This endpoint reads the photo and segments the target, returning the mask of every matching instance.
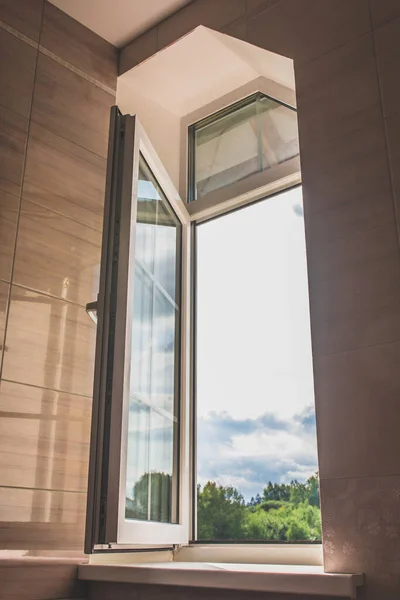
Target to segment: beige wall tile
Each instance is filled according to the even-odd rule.
[[[174,15],[161,22],[158,28],[158,49],[163,48],[184,35],[199,25],[207,26],[217,30],[220,30],[244,15],[246,10],[245,0],[219,0],[216,2],[213,0],[199,0],[190,3]]]
[[[0,49],[1,55],[0,84],[0,105],[4,106],[25,117],[29,116],[31,105],[33,90],[37,50],[4,30],[0,29]]]
[[[105,188],[106,164],[105,160],[41,127],[32,123],[30,130],[23,194],[25,199],[30,200],[54,210],[94,228],[101,230]]]
[[[86,589],[83,583],[79,582],[77,578],[77,563],[83,561],[75,559],[27,558],[21,559],[0,559],[0,576],[2,583],[2,587],[0,591],[0,600],[43,600],[82,598],[86,597]]]
[[[379,344],[383,344],[400,340],[400,276],[397,233],[394,223],[387,227],[383,227],[331,242],[321,243],[315,246],[308,244],[308,263],[312,336],[314,353],[318,356]]]
[[[10,281],[15,242],[19,204],[20,200],[18,196],[12,195],[0,190],[0,279]]]
[[[41,23],[44,0],[0,0],[0,19],[21,33],[38,42]]]
[[[399,592],[398,584],[400,575],[400,548],[399,544],[400,532],[400,476],[389,477],[321,480],[322,510],[325,514],[323,527],[324,549],[324,564],[327,572],[362,572],[367,574],[366,588],[362,593],[363,600],[397,600]]]
[[[380,76],[384,117],[390,117],[400,112],[400,81],[399,77],[400,63],[400,46],[398,42],[400,35],[400,17],[377,29],[374,33],[375,37],[378,66]]]
[[[6,319],[6,313],[7,309],[10,286],[9,284],[2,281],[0,281],[0,367],[1,369],[1,364],[4,347],[4,339]]]
[[[314,373],[316,396],[318,400],[317,407],[317,419],[319,455],[319,476],[325,479],[343,477],[365,477],[398,474],[400,470],[400,439],[397,433],[400,429],[400,380],[398,375],[400,359],[400,342],[369,347],[353,351],[316,358]]]
[[[7,109],[0,106],[0,188],[1,190],[20,196],[25,155],[28,126],[28,120],[21,116]]]
[[[101,233],[66,217],[30,202],[23,200],[21,209],[13,281],[18,284],[83,305],[95,300],[98,294],[101,247]]]
[[[296,70],[296,92],[299,117],[299,133],[302,141],[305,140],[307,144],[322,144],[362,128],[374,121],[381,119],[382,113],[374,45],[372,33],[368,33],[343,46],[310,62]]]
[[[111,88],[116,89],[117,79],[117,50],[114,46],[62,11],[49,2],[46,2],[42,27],[42,33],[40,41],[41,45],[63,59]]]
[[[248,26],[248,41],[253,44],[294,59],[298,65],[329,52],[345,44],[371,29],[371,24],[368,0],[326,0],[322,3],[318,0],[282,0],[270,9],[249,19]]]
[[[119,62],[119,74],[122,74],[157,52],[157,27],[154,27],[124,47],[121,51]]]
[[[90,427],[90,419],[91,399],[3,381],[0,388],[0,486],[63,490],[87,492],[87,479]]]
[[[92,396],[94,354],[95,346],[95,326],[86,313],[83,307],[21,288],[13,285],[6,341],[7,350],[4,359],[2,375],[4,379],[87,396]]]
[[[0,488],[0,503],[2,510],[0,524],[0,547],[8,549],[64,550],[71,549],[83,550],[84,527],[86,508],[86,494],[81,493],[35,490],[16,488]]]
[[[97,87],[45,55],[39,54],[32,111],[32,120],[42,126],[104,158],[107,156],[110,110],[111,106],[115,103],[115,97]]]
[[[398,0],[370,0],[371,10],[373,23],[374,27],[378,27],[383,24],[400,16],[400,4]]]

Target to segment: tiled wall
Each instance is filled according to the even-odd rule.
[[[325,566],[328,571],[361,571],[366,573],[366,586],[359,596],[365,600],[398,600],[400,596],[400,264],[399,256],[400,172],[400,0],[202,0],[195,1],[146,33],[122,52],[120,63],[121,73],[200,24],[224,31],[254,44],[294,59],[296,79],[307,242],[322,502]]]
[[[50,4],[41,0],[0,0],[0,349],[0,549],[29,550],[31,554],[47,551],[82,551],[84,529],[94,352],[95,327],[85,312],[85,304],[97,298],[108,130],[109,108],[115,101],[117,53],[115,48]]]

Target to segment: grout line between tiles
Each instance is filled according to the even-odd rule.
[[[23,289],[39,295],[50,299],[59,301],[79,308],[86,309],[86,305],[58,296],[34,288],[12,281],[11,283],[13,287]],[[93,297],[92,299],[88,299],[88,301],[93,301]]]
[[[66,68],[77,75],[91,83],[105,92],[111,95],[115,98],[117,91],[110,87],[76,67],[70,63],[44,47],[24,34],[20,33],[20,32],[1,20],[0,21],[0,28],[29,45],[40,52]],[[40,33],[41,35],[42,24],[41,22]],[[43,21],[43,13],[42,15],[42,23]],[[36,68],[35,70],[35,78],[36,76]]]
[[[73,396],[86,399],[92,400],[92,397],[79,393],[66,391],[49,387],[36,385],[31,383],[27,383],[6,378],[3,378],[2,381],[8,383],[19,385],[41,390],[50,391],[56,393]]]
[[[357,475],[333,477],[323,477],[319,476],[320,482],[327,481],[346,481],[351,480],[378,479],[399,478],[400,474],[390,473],[391,474],[369,475],[361,475],[357,476]]]
[[[400,217],[397,206],[396,199],[393,175],[393,171],[389,153],[388,133],[387,122],[385,116],[383,99],[382,88],[382,81],[376,46],[376,32],[374,29],[372,32],[374,55],[375,59],[377,76],[379,88],[379,95],[382,119],[383,123],[386,146],[386,156],[389,173],[390,184],[392,199],[395,222],[398,246],[399,264],[400,262]],[[372,16],[371,1],[369,0],[368,4],[370,12],[371,23],[372,21]],[[400,269],[399,274],[400,276]]]
[[[14,489],[23,490],[30,490],[35,492],[40,491],[44,492],[63,493],[69,493],[85,495],[86,497],[87,492],[83,491],[58,489],[48,488],[17,486],[0,485],[0,490],[3,489],[11,489],[16,490]]]
[[[31,120],[33,105],[33,99],[34,89],[37,72],[39,51],[38,51],[44,16],[44,5],[43,3],[39,33],[39,43],[35,46],[36,50],[36,57],[33,81],[30,108],[28,118],[28,123],[25,147],[21,177],[21,185],[19,197],[19,202],[16,226],[15,238],[13,250],[10,278],[10,285],[6,308],[5,317],[2,350],[0,358],[0,382],[2,376],[6,343],[6,339],[8,330],[8,323],[10,310],[14,271],[20,219],[21,214],[22,198],[27,159],[27,151],[31,125]],[[18,32],[12,28],[15,33],[13,35]],[[1,22],[0,25],[1,26],[3,22]]]

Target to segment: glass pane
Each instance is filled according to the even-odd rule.
[[[193,126],[194,138],[193,158],[194,170],[194,199],[201,197],[208,193],[239,181],[253,174],[285,161],[299,154],[297,123],[297,112],[261,94],[258,94],[233,106],[222,114],[217,114]]]
[[[141,156],[140,161],[135,249],[133,316],[131,346],[130,396],[126,511],[125,518],[177,523],[177,482],[176,459],[178,448],[178,386],[176,382],[179,375],[179,345],[176,340],[179,329],[179,295],[177,291],[177,275],[180,257],[181,226],[148,166]]]
[[[301,188],[297,188],[197,226],[196,325],[197,497],[198,540],[317,541],[321,536],[314,396],[306,255]]]
[[[258,100],[258,111],[260,122],[262,145],[262,166],[263,170],[292,158],[299,154],[299,143],[297,123],[297,115],[296,111],[292,110],[265,97],[261,96]]]
[[[256,102],[252,103],[216,120],[209,124],[199,128],[195,132],[195,171],[197,198],[215,190],[235,182],[259,170],[257,121],[256,116]]]

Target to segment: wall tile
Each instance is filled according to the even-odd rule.
[[[341,47],[312,61],[296,70],[296,85],[297,107],[300,115],[299,136],[309,144],[322,144],[364,127],[382,116],[380,92],[377,73],[374,44],[372,33],[368,33]]]
[[[210,27],[216,30],[220,30],[244,15],[246,10],[245,0],[219,0],[216,2],[213,0],[199,0],[188,4],[185,8],[161,22],[158,28],[158,49],[161,49],[175,41],[199,25]]]
[[[33,549],[37,550],[76,549],[81,550],[83,546],[83,537],[86,507],[86,494],[81,493],[33,490],[18,488],[0,488],[0,504],[2,508],[0,524],[0,547],[11,549]]]
[[[20,196],[24,162],[28,128],[28,121],[23,117],[7,109],[0,106],[0,188],[1,190]]]
[[[4,357],[2,378],[9,380],[67,392],[74,394],[92,395],[95,342],[95,326],[86,313],[84,308],[64,301],[13,286],[11,300],[6,341],[7,350]]]
[[[101,246],[101,233],[47,209],[27,201],[23,199],[19,227],[13,281],[15,283],[83,305],[96,299],[98,293]]]
[[[223,33],[241,40],[246,41],[247,39],[247,20],[244,18],[242,18],[229,25],[223,29]]]
[[[19,197],[0,190],[0,279],[10,281],[15,242],[19,205]]]
[[[6,314],[8,302],[9,291],[10,285],[0,280],[0,369],[1,367],[1,360],[3,352],[4,344],[4,339],[6,319]]]
[[[123,48],[121,50],[119,61],[119,73],[120,75],[129,70],[157,52],[157,29],[156,26],[137,38]]]
[[[380,228],[357,235],[322,244],[307,246],[312,334],[314,353],[322,355],[400,340],[400,271],[397,234],[395,224]]]
[[[269,8],[281,0],[246,0],[247,15],[252,15],[268,8]]]
[[[4,30],[0,29],[0,50],[2,61],[0,72],[0,105],[4,106],[25,117],[29,117],[33,91],[35,68],[36,64],[37,50],[27,44]]]
[[[101,230],[105,188],[106,161],[92,153],[32,123],[30,130],[24,185],[24,198],[38,203],[92,227]]]
[[[0,390],[0,486],[21,487],[64,490],[86,492],[89,448],[91,399],[51,391],[3,381]]]
[[[41,38],[40,42],[42,46],[97,80],[116,90],[117,78],[117,49],[111,44],[59,9],[49,2],[46,2],[45,6]]]
[[[400,573],[400,476],[388,477],[321,480],[321,494],[323,521],[324,563],[326,572],[363,572],[366,576],[366,587],[361,593],[362,600],[398,600]]]
[[[381,84],[383,107],[385,117],[389,117],[400,112],[400,81],[398,76],[400,68],[400,48],[398,41],[400,34],[400,17],[375,30],[376,51]]]
[[[250,19],[248,23],[248,42],[294,59],[297,64],[302,64],[345,44],[371,29],[370,14],[367,0],[326,0],[322,3],[318,0],[281,0],[276,5]]]
[[[374,27],[379,27],[379,26],[400,16],[400,4],[398,0],[370,0],[371,10],[373,23]]]
[[[32,111],[32,120],[42,126],[53,131],[63,137],[105,158],[107,154],[110,108],[115,102],[115,97],[97,87],[45,55],[39,54]]]
[[[400,113],[386,120],[386,127],[388,144],[389,160],[393,185],[396,207],[397,218],[400,224]]]
[[[391,192],[389,167],[386,152],[386,141],[383,121],[377,122],[323,146],[316,147],[305,138],[300,135],[300,147],[303,181],[303,187],[307,193],[306,215],[328,209],[353,201],[358,198],[363,198],[374,195],[378,202],[383,193]]]
[[[308,596],[297,594],[281,594],[277,595],[273,593],[236,590],[233,589],[229,590],[209,588],[199,588],[180,586],[165,586],[150,584],[141,584],[133,586],[129,584],[118,584],[107,582],[96,582],[92,581],[89,587],[89,600],[186,600],[190,598],[194,600],[307,600],[326,600],[326,596],[322,597],[318,595]],[[336,597],[330,596],[330,600],[345,600]]]
[[[396,432],[400,431],[400,381],[398,376],[400,359],[400,342],[369,347],[349,352],[314,358],[314,375],[317,404],[317,420],[319,451],[319,476],[326,479],[341,477],[359,477],[400,474],[400,439]]]
[[[39,41],[39,34],[41,23],[44,0],[0,0],[0,19],[21,33],[36,41]]]

